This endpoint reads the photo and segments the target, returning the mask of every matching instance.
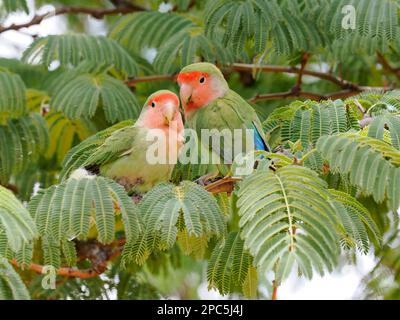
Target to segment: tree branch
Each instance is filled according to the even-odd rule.
[[[380,90],[385,92],[394,89],[391,87],[372,87],[360,86],[356,89],[348,90],[343,90],[323,95],[315,93],[298,90],[296,86],[289,91],[276,93],[266,94],[258,94],[252,98],[247,101],[254,103],[261,101],[268,101],[281,99],[301,97],[312,100],[319,101],[324,100],[328,100],[345,99],[358,94],[362,92],[374,90]]]
[[[108,263],[111,259],[120,255],[122,251],[122,248],[125,243],[125,239],[119,239],[107,245],[104,245],[95,240],[81,241],[75,242],[79,261],[88,259],[92,264],[92,268],[81,270],[71,267],[62,267],[56,270],[57,275],[72,278],[79,278],[83,279],[92,278],[98,276],[106,271]],[[30,270],[42,274],[45,266],[35,263],[31,263],[28,268]],[[16,260],[9,261],[16,267],[20,267]]]
[[[344,80],[338,79],[331,75],[307,70],[305,68],[301,69],[289,67],[273,66],[262,66],[263,70],[268,70],[265,72],[288,73],[295,73],[300,75],[296,85],[291,90],[284,92],[265,94],[258,94],[247,101],[254,103],[261,101],[268,101],[296,97],[302,97],[308,99],[319,101],[321,100],[347,98],[358,94],[361,92],[371,90],[378,90],[387,91],[393,89],[390,87],[369,87],[356,85]],[[311,75],[322,79],[341,84],[344,87],[351,88],[324,95],[301,90],[301,84],[299,88],[298,82],[301,83],[302,75]],[[138,77],[126,81],[126,85],[130,87],[135,87],[138,83],[142,83],[158,81],[176,81],[176,75],[152,75],[150,76]],[[232,69],[236,71],[250,71],[253,65],[241,64],[237,63],[232,65]]]
[[[304,53],[301,60],[301,65],[300,70],[298,74],[298,78],[297,81],[296,86],[300,91],[303,83],[302,81],[305,68],[306,65],[310,57],[310,54],[306,53]]]
[[[278,73],[299,74],[311,76],[331,82],[337,85],[343,89],[353,89],[358,86],[354,84],[339,77],[337,77],[331,74],[317,71],[308,70],[304,68],[303,70],[297,67],[289,67],[273,65],[261,65],[238,63],[233,63],[231,66],[232,69],[236,71],[243,71],[252,72],[253,69],[264,71],[262,72]]]
[[[142,83],[158,81],[175,81],[175,79],[176,75],[154,75],[150,76],[146,76],[129,79],[130,80],[126,81],[126,85],[129,87],[135,87],[138,83]]]
[[[272,284],[273,289],[272,296],[271,300],[275,300],[273,301],[277,300],[277,296],[278,284],[277,286],[275,279],[274,281],[273,279]]]
[[[92,269],[79,270],[75,268],[63,267],[62,267],[57,270],[57,275],[73,278],[79,278],[83,279],[92,278],[97,276],[101,274],[101,272],[98,272]],[[44,266],[39,264],[31,263],[28,269],[37,273],[42,274],[44,273]],[[20,267],[18,263],[14,260],[11,260],[11,262],[14,266],[19,267]]]
[[[294,97],[301,97],[313,100],[317,100],[318,101],[324,99],[324,95],[315,94],[310,92],[302,91],[295,88],[297,87],[293,87],[292,90],[284,92],[275,93],[267,94],[258,94],[252,98],[251,97],[248,101],[252,103],[256,103],[260,101],[269,101],[283,99]]]
[[[377,59],[379,63],[383,66],[384,70],[395,75],[399,80],[400,78],[400,68],[396,68],[392,67],[385,57],[384,57],[382,53],[378,52],[377,53]]]
[[[213,194],[223,193],[227,192],[229,195],[232,191],[233,193],[235,183],[242,180],[241,178],[227,177],[225,177],[210,184],[204,187],[206,191],[207,191]]]
[[[126,14],[141,11],[146,11],[146,9],[142,7],[135,5],[129,4],[124,5],[113,8],[95,8],[75,6],[71,6],[58,8],[53,11],[40,15],[35,15],[29,22],[21,24],[13,24],[7,27],[0,26],[0,33],[12,30],[18,30],[32,26],[40,24],[44,20],[51,17],[59,15],[68,14],[86,14],[91,16],[97,19],[100,19],[107,15]]]
[[[6,188],[13,192],[14,194],[18,194],[19,192],[19,190],[17,186],[12,184],[0,184],[1,185]]]

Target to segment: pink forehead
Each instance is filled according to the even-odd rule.
[[[198,71],[193,71],[191,72],[180,73],[177,79],[178,83],[185,82],[190,82],[194,80],[196,80],[202,76],[206,77],[210,76],[206,73],[205,73]]]
[[[149,101],[149,105],[151,105],[152,102],[164,102],[170,100],[175,101],[173,102],[177,105],[179,105],[179,98],[173,93],[164,93],[157,95]]]

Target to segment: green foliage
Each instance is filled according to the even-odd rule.
[[[316,141],[322,136],[348,131],[350,129],[358,130],[360,127],[353,109],[347,107],[345,103],[340,100],[323,102],[319,103],[308,100],[304,102],[295,102],[285,107],[275,109],[268,119],[263,124],[265,132],[273,137],[273,146],[283,144],[288,141],[296,142],[300,140],[304,148],[311,146],[315,146]]]
[[[21,116],[26,112],[27,108],[25,92],[26,88],[22,80],[19,75],[15,74],[5,71],[0,68],[0,124],[8,117],[17,117]]]
[[[87,239],[92,233],[102,243],[111,243],[115,237],[116,215],[121,215],[127,241],[134,241],[138,236],[142,227],[140,222],[138,209],[127,195],[122,187],[111,180],[102,177],[88,176],[78,171],[69,179],[58,185],[54,185],[34,196],[29,204],[29,210],[35,221],[42,239],[42,245],[47,263],[56,267],[60,266],[60,251],[62,243],[76,238],[81,239]],[[95,225],[96,233],[92,230]]]
[[[338,232],[341,233],[341,242],[346,247],[356,247],[360,252],[367,253],[369,250],[369,238],[373,241],[376,247],[380,247],[381,241],[381,234],[369,211],[359,202],[353,197],[347,193],[333,189],[329,189],[329,191],[335,200],[334,204],[339,218],[341,220],[342,230]]]
[[[246,178],[240,185],[238,205],[240,218],[241,235],[244,240],[244,245],[254,257],[254,264],[267,271],[274,270],[276,276],[275,280],[279,283],[287,277],[296,263],[302,275],[311,278],[314,270],[323,275],[325,269],[332,270],[336,264],[339,251],[339,236],[348,243],[356,243],[364,251],[368,251],[368,239],[364,224],[374,232],[375,240],[379,233],[367,210],[360,205],[355,199],[347,194],[346,202],[339,198],[340,194],[331,193],[327,186],[326,182],[319,178],[317,174],[311,170],[303,167],[289,165],[274,171],[260,169]],[[350,236],[350,240],[345,239]]]
[[[16,174],[25,169],[30,165],[38,160],[40,155],[47,148],[49,139],[48,134],[48,130],[43,118],[37,114],[31,114],[30,116],[26,116],[18,119],[9,119],[6,126],[0,126],[0,142],[2,146],[0,157],[0,182],[7,182],[12,174]]]
[[[56,36],[52,35],[35,40],[29,48],[24,53],[23,61],[31,63],[39,63],[47,67],[51,66],[53,62],[58,61],[61,65],[66,66],[71,65],[76,66],[83,61],[89,61],[97,65],[102,64],[113,67],[117,70],[128,76],[135,76],[138,72],[138,67],[134,59],[117,43],[111,39],[99,36],[98,37],[78,34],[71,34],[67,35],[60,35]]]
[[[201,26],[187,18],[173,13],[145,12],[140,12],[121,18],[110,32],[110,37],[116,40],[123,45],[136,54],[140,54],[145,48],[157,48],[159,51],[154,62],[154,68],[162,73],[176,72],[181,68],[200,59],[204,59],[208,61],[223,63],[228,63],[233,62],[233,55],[220,44],[220,39],[213,40],[205,36]],[[142,31],[138,32],[139,26]],[[159,31],[164,29],[164,33]]]
[[[82,141],[96,131],[95,125],[89,120],[83,117],[76,120],[71,120],[65,117],[62,113],[56,112],[50,112],[45,117],[49,130],[50,142],[45,155],[47,159],[55,158],[59,164],[62,161],[69,150],[74,146],[76,141]],[[59,137],[63,137],[63,143],[59,144]]]
[[[29,9],[26,0],[3,0],[2,3],[4,6],[6,11],[8,12],[12,12],[21,10],[25,12],[25,13],[29,13]]]
[[[0,300],[29,300],[30,296],[28,291],[25,285],[17,272],[13,268],[10,264],[6,259],[0,257]]]
[[[376,117],[368,128],[368,136],[377,139],[384,140],[385,133],[388,133],[390,136],[391,145],[399,150],[400,148],[400,118],[396,117],[389,114],[387,114]],[[385,130],[387,126],[388,130]]]
[[[400,205],[400,200],[398,191],[400,187],[400,172],[398,167],[400,164],[400,155],[399,151],[383,141],[368,137],[364,137],[354,133],[345,133],[337,135],[320,137],[317,144],[317,149],[321,154],[329,163],[330,171],[349,175],[350,181],[353,185],[357,186],[362,194],[367,195],[372,195],[374,199],[377,203],[381,203],[386,200],[389,207],[396,213]]]
[[[106,119],[109,123],[138,117],[140,111],[140,107],[136,98],[126,86],[123,82],[106,74],[100,74],[96,75],[90,74],[82,74],[73,79],[64,86],[54,93],[54,95],[50,102],[51,107],[56,111],[62,111],[69,119],[77,119],[81,117],[86,118],[92,118],[96,115],[97,108],[101,105],[105,114]]]
[[[354,45],[361,44],[361,48],[367,49],[365,42],[368,38],[370,47],[374,50],[388,49],[387,45],[395,39],[398,31],[399,23],[397,15],[397,6],[396,1],[388,0],[378,1],[360,0],[362,1],[331,0],[331,5],[326,6],[321,15],[321,21],[329,22],[328,27],[337,38],[334,43],[336,44],[341,40],[350,40],[345,44]],[[356,21],[356,30],[350,29],[347,30],[342,27],[343,14],[340,9],[347,5],[351,5],[355,7]],[[351,41],[351,38],[362,39],[361,43],[356,41]],[[352,49],[356,49],[355,45]],[[331,9],[334,5],[334,10]]]
[[[345,262],[357,252],[373,254],[379,260],[366,279],[363,297],[392,299],[399,297],[398,211],[400,204],[400,90],[384,91],[398,86],[400,49],[398,0],[227,0],[205,1],[171,0],[171,12],[159,12],[160,0],[142,1],[125,1],[143,7],[146,11],[117,15],[106,15],[101,21],[101,37],[84,14],[66,14],[67,34],[36,38],[19,60],[0,58],[0,242],[0,299],[82,299],[111,299],[116,292],[118,299],[157,298],[197,298],[197,286],[207,278],[209,286],[224,295],[239,293],[242,297],[254,298],[264,293],[257,288],[261,284],[268,286],[272,274],[278,286],[294,271],[307,278],[334,270],[339,260]],[[100,156],[95,151],[117,130],[132,127],[140,111],[140,105],[155,90],[167,88],[178,92],[175,81],[158,81],[158,75],[172,75],[188,64],[201,61],[217,63],[231,88],[245,98],[263,97],[263,93],[290,92],[290,99],[260,102],[253,106],[263,120],[263,127],[273,153],[259,153],[253,173],[234,185],[232,193],[228,184],[208,189],[196,183],[198,178],[221,168],[213,164],[176,164],[170,182],[157,185],[136,205],[122,187],[110,179],[90,175],[81,169]],[[33,272],[31,263],[98,271],[97,258],[106,269],[101,277],[79,279],[57,276],[57,290],[44,290],[41,284],[42,276]],[[54,6],[111,10],[124,1],[73,0],[34,0],[35,8],[50,4]],[[0,14],[4,22],[9,12],[28,11],[26,0],[0,0]],[[333,101],[302,101],[295,93],[347,97],[372,86],[380,89]],[[355,29],[342,27],[352,9],[349,5],[355,8]],[[95,260],[82,251],[82,243],[96,246]],[[113,140],[107,146],[113,149],[125,144],[126,139]],[[300,76],[294,73],[301,69],[301,62],[307,72]],[[235,165],[220,172],[234,172]],[[18,265],[18,275],[11,264]],[[8,26],[2,23],[0,33]],[[108,157],[107,149],[100,157]]]
[[[174,244],[177,237],[178,231],[185,229],[188,235],[199,238],[204,237],[209,237],[222,235],[225,231],[225,219],[215,199],[211,195],[198,185],[189,181],[183,181],[180,185],[176,186],[166,183],[160,184],[147,193],[139,204],[143,225],[143,232],[137,241],[129,243],[125,246],[123,254],[125,262],[132,260],[139,264],[143,264],[152,252],[156,250],[166,250],[171,248]]]
[[[25,84],[26,87],[40,90],[43,89],[43,85],[45,80],[48,75],[48,71],[45,67],[36,65],[31,65],[24,63],[19,60],[13,59],[0,58],[0,66],[5,69],[15,74],[19,75]]]
[[[138,53],[145,48],[159,48],[169,39],[179,32],[193,26],[191,20],[183,16],[173,13],[147,12],[139,12],[133,14],[127,15],[119,19],[110,32],[109,37],[116,40],[130,51]]]
[[[349,98],[346,100],[346,104],[353,105],[362,105],[366,111],[368,115],[375,116],[387,113],[394,113],[400,110],[399,90],[393,90],[388,92],[376,91],[370,91],[362,93],[354,97]]]
[[[334,0],[323,1],[315,0],[270,1],[256,0],[228,1],[221,0],[208,2],[205,21],[207,35],[211,36],[223,28],[225,34],[224,43],[232,46],[236,52],[243,50],[247,42],[255,52],[260,53],[267,49],[273,49],[277,54],[292,55],[300,51],[317,52],[323,47],[329,48],[335,57],[346,57],[346,54],[356,52],[372,52],[378,50],[388,51],[388,44],[395,41],[398,30],[397,4],[391,0],[376,1],[364,0],[360,1]],[[345,16],[341,9],[348,5],[352,5],[355,9],[356,29],[345,29],[341,26]]]
[[[300,272],[310,279],[313,273],[313,267],[319,274],[324,274],[324,268],[331,270],[336,264],[339,251],[338,244],[338,239],[333,223],[336,214],[334,208],[329,202],[329,193],[324,182],[314,173],[310,170],[305,168],[288,166],[278,170],[274,173],[266,171],[253,173],[241,183],[238,202],[240,219],[241,232],[245,246],[254,257],[254,264],[267,271],[276,269],[276,274],[281,276],[276,279],[279,283],[287,277],[295,262],[297,262]]]
[[[37,229],[34,222],[26,209],[13,194],[13,193],[0,185],[0,256],[4,257],[8,247],[13,251],[16,252],[22,248],[23,244],[31,241],[37,236]]]
[[[247,250],[244,249],[244,242],[240,237],[239,233],[234,232],[229,234],[226,238],[221,240],[215,247],[213,251],[208,265],[207,276],[209,288],[217,288],[222,295],[237,291],[242,292],[246,296],[250,298],[255,298],[257,294],[257,285],[253,284],[258,282],[257,280],[257,272],[253,273],[252,257]]]
[[[366,276],[363,280],[363,288],[362,297],[366,299],[375,299],[398,300],[400,296],[399,284],[400,278],[400,247],[398,246],[392,247],[388,245],[379,253],[380,259],[373,269],[371,273]]]

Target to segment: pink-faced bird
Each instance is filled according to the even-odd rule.
[[[130,194],[140,195],[148,191],[157,184],[169,180],[184,141],[183,136],[184,126],[179,108],[180,104],[177,95],[167,90],[161,90],[152,94],[145,103],[138,119],[135,124],[120,128],[113,132],[101,143],[94,150],[90,150],[90,146],[85,147],[92,153],[80,165],[90,172],[110,178],[123,185]],[[153,155],[147,151],[156,142],[150,138],[156,136],[150,134],[152,130],[164,136],[164,151],[166,158],[164,162],[156,163],[148,157]]]
[[[230,89],[227,82],[219,69],[214,65],[210,63],[196,63],[187,66],[180,71],[177,80],[180,87],[180,96],[184,110],[188,126],[194,129],[201,138],[201,129],[216,129],[221,131],[227,129],[233,132],[236,128],[243,131],[242,137],[246,137],[245,130],[250,129],[253,136],[253,145],[255,150],[260,150],[271,151],[262,130],[262,125],[260,120],[254,109],[238,94]],[[222,158],[226,164],[230,164],[234,159],[235,154],[233,150],[226,151],[224,148],[233,148],[233,142],[227,141],[221,142],[220,146],[216,148],[207,141],[202,141],[202,144],[207,143],[211,150]],[[241,141],[244,148],[245,141]]]

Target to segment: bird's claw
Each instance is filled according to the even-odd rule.
[[[204,187],[212,183],[211,179],[212,180],[215,179],[218,175],[218,173],[211,173],[204,175],[200,177],[196,180],[194,182]]]

